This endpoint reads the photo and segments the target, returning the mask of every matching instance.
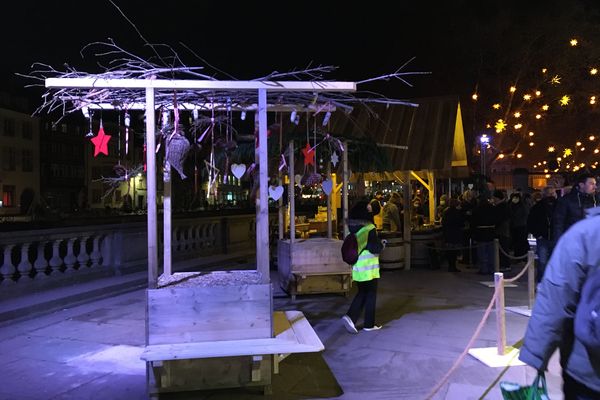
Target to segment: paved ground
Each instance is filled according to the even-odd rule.
[[[278,310],[298,310],[303,311],[325,345],[325,351],[319,354],[293,355],[282,361],[280,374],[273,377],[273,399],[424,399],[461,354],[480,321],[493,293],[492,289],[479,284],[480,276],[469,270],[459,273],[416,269],[409,271],[383,271],[379,289],[377,321],[384,324],[383,330],[352,335],[346,332],[340,320],[351,300],[338,295],[303,295],[293,302],[279,290],[276,281],[274,307]],[[145,322],[145,291],[136,290],[24,320],[4,321],[0,326],[0,367],[2,371],[0,399],[146,399],[144,363],[138,359],[144,342]],[[528,367],[490,368],[468,355],[433,399],[502,399],[497,383],[502,379],[524,383],[534,380],[534,371]],[[259,399],[266,397],[253,390],[227,390],[181,393],[160,397],[167,399]],[[522,338],[528,318],[517,314],[507,313],[507,343],[514,344]],[[552,400],[562,399],[560,369],[554,356],[547,379]],[[493,313],[475,344],[475,348],[495,346],[496,325]],[[526,284],[521,282],[518,287],[506,289],[506,306],[526,305]]]

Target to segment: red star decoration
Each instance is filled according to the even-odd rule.
[[[311,147],[309,143],[307,143],[305,148],[301,149],[304,156],[304,165],[306,166],[310,164],[315,165],[315,153],[313,149],[311,149]]]
[[[108,155],[108,143],[111,138],[111,135],[106,135],[104,131],[103,126],[101,125],[98,132],[97,136],[93,137],[91,141],[94,145],[94,157],[97,157],[101,153]]]

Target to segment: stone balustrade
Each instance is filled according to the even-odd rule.
[[[8,294],[17,292],[21,294],[29,288],[48,287],[64,284],[67,280],[76,281],[85,277],[117,275],[145,269],[147,264],[147,238],[146,223],[135,222],[122,224],[83,226],[64,228],[0,233],[0,298]],[[172,254],[175,271],[177,261],[255,248],[255,215],[231,215],[226,216],[174,219],[172,231]],[[159,250],[162,251],[162,227],[158,226]],[[159,254],[159,263],[163,262]],[[270,218],[273,222],[277,218]]]

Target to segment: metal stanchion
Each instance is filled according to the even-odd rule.
[[[527,254],[528,274],[528,288],[529,310],[532,310],[534,303],[535,299],[536,283],[536,278],[535,263],[534,259],[535,257],[533,251],[529,250]]]
[[[495,272],[494,277],[495,287],[498,293],[496,298],[495,307],[496,314],[497,334],[497,347],[498,355],[502,356],[505,354],[506,342],[506,335],[505,312],[504,308],[505,304],[504,287],[504,280],[503,273]]]
[[[500,248],[499,239],[495,238],[493,242],[494,268],[495,273],[498,273],[500,270]]]

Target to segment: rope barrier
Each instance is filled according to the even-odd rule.
[[[499,247],[500,252],[510,259],[515,260],[527,259],[527,254],[525,254],[521,256],[513,256],[509,254],[500,246]]]
[[[504,311],[504,306],[503,295],[500,294],[504,289],[506,283],[511,283],[517,280],[534,265],[534,259],[533,254],[530,250],[527,255],[528,261],[522,270],[514,277],[510,279],[504,279],[502,274],[498,274],[499,278],[495,287],[494,293],[486,310],[480,322],[464,350],[457,359],[449,370],[427,396],[426,399],[428,400],[432,399],[435,395],[447,381],[453,372],[455,371],[466,356],[481,332],[484,325],[488,318],[492,308],[498,299],[500,299],[499,307],[503,308],[497,311],[503,315]],[[499,337],[504,338],[502,343],[498,345],[504,347],[505,335],[503,331],[505,328],[502,322],[497,328],[503,332],[499,332]]]
[[[494,305],[499,292],[500,287],[497,287],[494,292],[494,294],[481,320],[469,342],[461,354],[449,370],[444,376],[440,382],[431,391],[426,398],[428,400],[432,399],[433,397],[447,381],[451,375],[456,369],[464,359],[468,353],[468,351],[473,345],[475,341],[478,337]]]

